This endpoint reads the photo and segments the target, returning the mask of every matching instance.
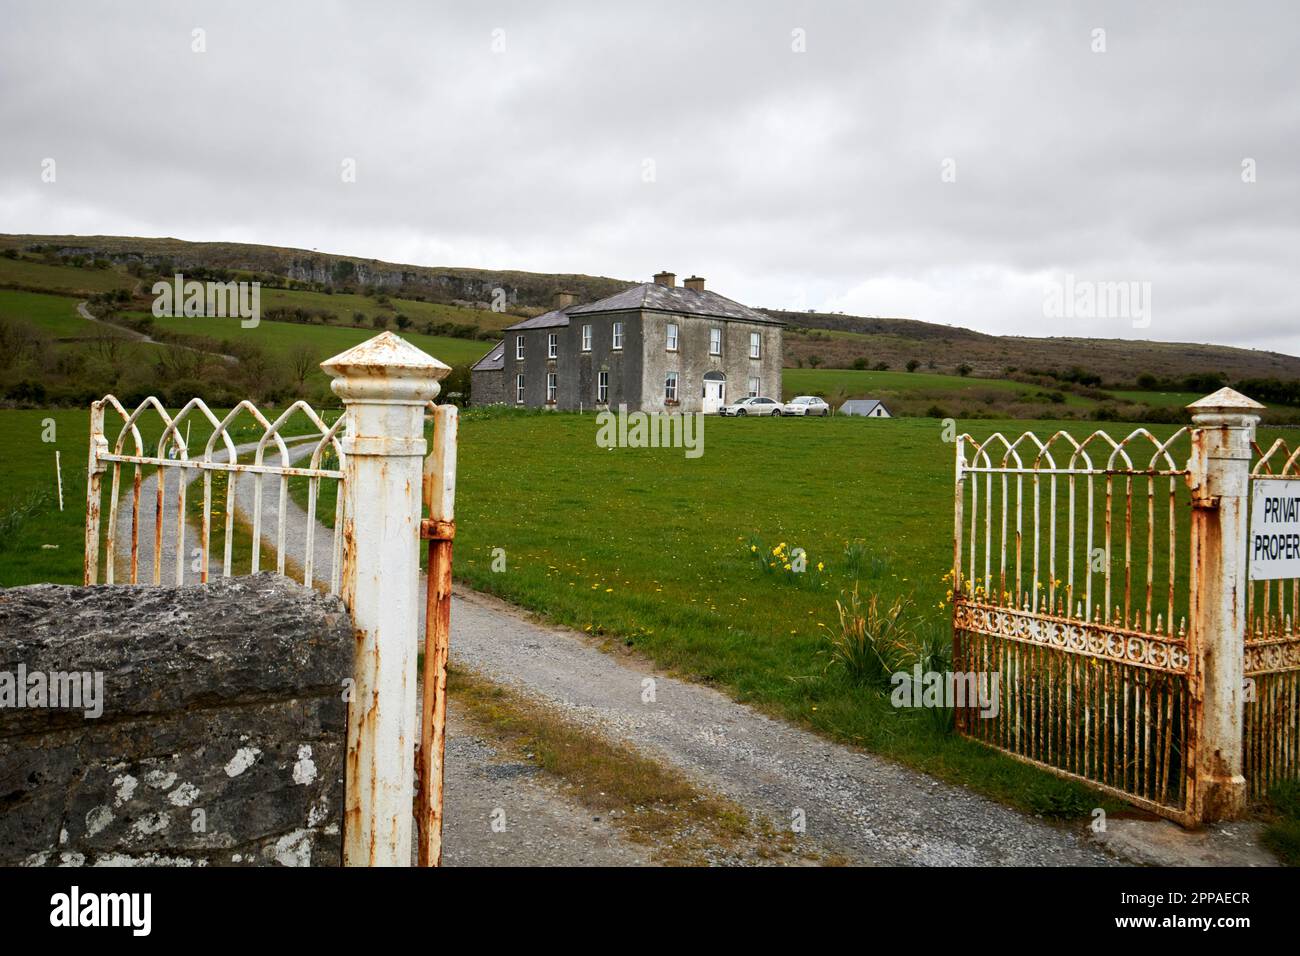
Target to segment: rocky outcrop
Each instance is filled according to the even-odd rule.
[[[42,585],[0,590],[0,864],[338,865],[341,858],[347,679],[351,676],[353,629],[341,602],[273,575],[265,574],[192,587],[70,586]]]

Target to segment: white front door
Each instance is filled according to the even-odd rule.
[[[703,412],[707,414],[716,413],[725,402],[725,381],[705,379],[704,384]]]

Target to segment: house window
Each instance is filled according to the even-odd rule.
[[[557,333],[548,333],[548,358],[556,358],[558,351],[558,337]]]
[[[552,372],[547,374],[547,402],[553,405],[556,401],[557,387],[557,373]]]
[[[761,337],[759,333],[755,332],[750,332],[750,357],[756,359],[761,357]]]
[[[677,372],[667,372],[665,382],[665,401],[677,401],[677,388],[678,376]]]
[[[582,326],[581,350],[589,353],[592,349],[592,327],[589,323]]]
[[[759,394],[760,384],[760,380],[757,376],[748,378],[748,397],[757,397]]]
[[[598,373],[597,396],[597,404],[604,405],[608,405],[608,393],[609,389],[608,380],[609,373],[605,370]]]
[[[715,356],[720,356],[722,347],[722,330],[719,328],[710,328],[709,347],[709,354]]]
[[[516,360],[520,361],[524,360],[524,350],[525,338],[522,334],[517,336],[516,341]]]
[[[666,347],[667,351],[674,352],[678,350],[678,325],[669,323],[666,327]]]
[[[614,322],[612,328],[612,349],[620,351],[623,347],[623,322]]]
[[[516,402],[520,404],[524,403],[524,396],[525,382],[523,373],[516,376],[516,391],[517,393]]]

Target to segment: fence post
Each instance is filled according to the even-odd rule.
[[[91,404],[88,464],[86,521],[85,526],[83,568],[83,583],[88,586],[98,583],[101,517],[102,505],[102,477],[106,467],[100,457],[108,451],[104,430],[104,402],[96,401]]]
[[[1196,732],[1191,764],[1194,820],[1204,822],[1239,817],[1245,810],[1246,784],[1243,774],[1244,643],[1246,626],[1246,579],[1248,556],[1248,521],[1251,448],[1262,405],[1226,387],[1187,406],[1193,414],[1192,447],[1189,481],[1192,501],[1190,626],[1188,637]]]
[[[421,729],[417,715],[418,561],[423,457],[427,449],[423,433],[424,406],[439,394],[439,382],[451,369],[390,332],[385,332],[320,364],[333,378],[332,389],[344,402],[348,421],[341,445],[345,455],[342,596],[351,613],[355,629],[354,686],[349,708],[343,863],[347,866],[407,866],[411,865],[415,747]]]

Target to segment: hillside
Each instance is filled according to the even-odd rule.
[[[36,329],[36,341],[24,340],[4,358],[0,397],[26,402],[33,382],[44,382],[50,401],[75,401],[106,383],[133,394],[189,387],[203,379],[230,398],[242,391],[268,398],[329,395],[323,374],[309,365],[383,328],[394,328],[458,369],[447,390],[465,394],[470,386],[465,367],[485,352],[504,326],[549,308],[554,291],[569,290],[588,301],[628,287],[632,282],[605,277],[414,266],[294,249],[235,243],[197,243],[163,238],[0,235],[0,289],[10,290],[2,311]],[[1300,357],[1217,345],[1103,339],[1010,337],[907,319],[763,310],[790,323],[785,340],[786,391],[812,391],[838,400],[866,395],[889,399],[892,409],[905,415],[1114,417],[1129,420],[1161,420],[1186,394],[1203,394],[1228,381],[1274,406],[1278,422],[1300,414],[1279,406],[1300,404]],[[151,282],[175,270],[196,278],[240,278],[261,281],[262,331],[252,335],[232,321],[154,318],[149,314]],[[105,326],[84,328],[74,309],[83,297],[108,322],[156,340],[150,347],[102,342]],[[205,353],[233,354],[245,359],[237,369],[176,361]],[[51,355],[61,356],[59,375],[37,375],[35,370]],[[504,290],[504,309],[490,308],[496,289]]]
[[[1100,376],[1105,386],[1133,385],[1144,373],[1171,380],[1218,371],[1231,380],[1263,378],[1300,379],[1300,357],[1275,352],[1209,344],[1099,338],[998,336],[959,327],[898,318],[863,317],[835,314],[763,310],[808,332],[787,337],[787,365],[817,359],[822,366],[848,368],[861,357],[872,369],[882,362],[892,369],[902,369],[910,359],[920,361],[923,368],[951,373],[965,363],[973,376],[996,377],[1013,370],[1033,374],[1076,367]],[[1300,352],[1300,332],[1295,345]]]
[[[505,289],[507,305],[537,308],[548,307],[554,292],[563,290],[577,293],[581,301],[591,301],[625,289],[634,283],[602,277],[420,266],[303,250],[252,244],[193,242],[174,239],[101,236],[49,236],[0,234],[0,252],[10,249],[51,253],[61,259],[104,259],[117,266],[138,263],[155,270],[167,265],[183,272],[197,268],[278,276],[306,286],[348,290],[371,287],[391,293],[419,295],[436,302],[491,303],[496,288]]]

